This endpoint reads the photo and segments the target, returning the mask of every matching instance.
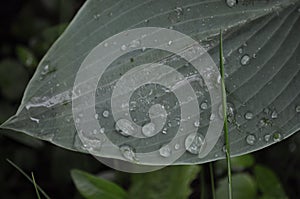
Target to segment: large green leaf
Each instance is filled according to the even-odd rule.
[[[120,187],[118,185],[103,179],[94,176],[88,173],[78,170],[72,170],[71,172],[72,178],[77,188],[82,195],[87,199],[97,199],[101,198],[110,199],[127,199],[128,197],[127,193]]]
[[[251,152],[265,147],[288,137],[299,130],[300,124],[300,97],[299,93],[300,81],[299,37],[300,25],[299,0],[292,0],[240,1],[237,5],[230,6],[223,0],[170,0],[166,1],[142,0],[88,0],[81,9],[62,35],[51,48],[40,63],[34,76],[26,89],[22,102],[16,115],[2,125],[2,128],[17,130],[41,139],[47,140],[62,147],[83,152],[88,151],[80,140],[76,131],[72,114],[71,94],[76,75],[82,62],[94,47],[111,36],[128,29],[144,27],[160,27],[173,29],[190,36],[204,46],[216,63],[218,63],[218,34],[220,29],[225,30],[224,37],[224,47],[227,95],[230,109],[229,113],[231,154],[235,156]],[[99,115],[99,122],[104,126],[112,141],[119,146],[125,143],[133,144],[136,151],[150,151],[157,150],[164,144],[168,143],[176,131],[171,129],[167,134],[159,133],[152,139],[140,139],[136,141],[118,134],[114,129],[115,122],[110,115],[106,118],[101,118],[104,108],[109,109],[112,88],[124,73],[138,65],[153,62],[162,62],[175,68],[184,75],[194,80],[201,78],[198,73],[195,78],[194,70],[180,59],[170,53],[146,49],[145,51],[128,53],[113,62],[99,83],[97,91],[105,90],[105,93],[98,92],[96,110]],[[174,164],[189,164],[206,162],[224,157],[223,147],[224,141],[221,136],[217,143],[207,156],[200,158],[196,155],[186,152]],[[199,102],[207,101],[208,109],[202,109],[199,131],[204,134],[207,130],[210,117],[210,100],[205,84],[202,88],[198,81],[193,86],[204,95],[197,95]],[[140,124],[149,120],[148,114],[143,113],[142,107],[136,115]],[[101,156],[124,159],[121,153],[113,154],[106,153]],[[171,110],[178,110],[171,99],[167,98],[170,102]],[[156,144],[149,145],[150,141]]]
[[[190,166],[175,166],[167,167],[158,171],[148,173],[138,174],[132,174],[131,179],[131,186],[129,192],[130,198],[143,199],[151,199],[164,198],[181,199],[188,198],[192,191],[190,186],[191,186],[192,181],[196,178],[199,171],[200,167],[196,165]]]
[[[254,172],[256,179],[258,187],[263,194],[265,198],[279,198],[284,199],[288,198],[286,195],[284,190],[278,178],[274,172],[270,169],[260,165],[256,165],[254,169]]]
[[[232,176],[233,190],[233,198],[253,199],[257,198],[257,185],[256,185],[254,180],[250,175],[246,174],[236,174]],[[227,178],[225,178],[221,180],[220,181],[216,191],[216,198],[219,199],[224,198],[225,194],[226,196],[228,192],[228,182]]]

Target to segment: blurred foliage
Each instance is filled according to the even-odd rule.
[[[52,198],[82,198],[73,183],[70,174],[70,170],[75,168],[94,173],[98,173],[102,178],[95,177],[75,169],[72,173],[75,184],[83,196],[89,197],[90,191],[87,196],[83,191],[92,189],[97,193],[117,189],[121,194],[122,186],[133,199],[146,198],[186,198],[189,194],[191,199],[203,197],[211,198],[210,182],[208,166],[205,164],[201,166],[184,166],[168,167],[159,171],[143,174],[128,174],[114,171],[101,164],[90,156],[65,150],[16,132],[0,130],[0,176],[1,198],[36,198],[34,187],[22,175],[5,161],[8,157],[27,173],[34,172],[36,181],[47,193]],[[68,23],[85,0],[11,0],[2,3],[0,7],[0,35],[1,39],[0,54],[0,122],[4,121],[16,112],[26,85],[33,74],[37,64],[53,43],[63,31]],[[246,156],[232,158],[233,176],[233,189],[235,198],[258,198],[262,199],[285,198],[300,198],[300,160],[300,137],[299,133],[290,138],[270,147]],[[227,185],[226,176],[226,162],[222,160],[214,163],[217,198],[225,198]],[[107,180],[116,182],[120,186],[114,185]]]
[[[128,195],[125,190],[122,189],[122,188],[115,184],[107,180],[100,178],[98,178],[85,172],[78,170],[72,170],[71,174],[74,182],[77,188],[82,195],[87,199],[97,199],[101,198],[110,199],[127,199]]]
[[[196,178],[200,168],[198,165],[194,165],[190,166],[174,166],[166,167],[160,170],[148,173],[136,174],[131,174],[131,182],[132,184],[129,191],[131,198],[155,199],[160,198],[165,198],[180,199],[187,198],[192,192],[190,185],[192,181]]]

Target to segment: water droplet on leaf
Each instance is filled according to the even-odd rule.
[[[103,116],[103,117],[107,118],[109,115],[109,111],[105,110],[105,112],[104,110],[102,114]]]
[[[186,139],[185,140],[185,147],[187,151],[193,154],[199,154],[202,150],[203,149],[205,144],[205,139],[199,134],[196,133],[188,135]]]
[[[246,142],[250,145],[254,145],[256,141],[256,139],[255,135],[251,134],[246,137]]]
[[[164,157],[169,157],[171,154],[171,150],[169,146],[170,145],[166,145],[162,146],[159,150],[160,155]]]
[[[264,137],[264,138],[267,143],[270,139],[271,135],[270,134],[266,134]]]
[[[40,120],[36,118],[30,117],[30,120],[34,122],[39,123],[40,121]]]
[[[124,145],[119,148],[124,158],[132,162],[136,161],[136,158],[133,148],[128,145]]]
[[[296,106],[295,111],[298,113],[300,113],[300,106]]]
[[[278,118],[278,114],[276,110],[274,110],[271,115],[271,118],[274,119]]]
[[[237,2],[237,0],[226,0],[226,4],[230,7],[231,7],[231,8],[235,6]]]
[[[249,112],[248,111],[245,115],[245,119],[249,120],[253,119],[253,115],[254,117],[253,113]]]
[[[136,133],[135,129],[132,123],[128,120],[124,119],[121,119],[117,121],[115,126],[116,130],[120,133],[125,136],[131,136]]]
[[[195,127],[199,127],[200,125],[200,121],[195,121],[194,124]]]
[[[121,48],[122,51],[126,51],[127,50],[127,46],[126,45],[122,45]]]
[[[140,40],[134,40],[130,42],[129,47],[134,48],[139,47],[141,44]]]
[[[206,110],[208,108],[208,104],[206,102],[202,102],[204,103],[201,103],[200,107],[202,110]]]
[[[244,55],[243,55],[240,62],[241,62],[241,66],[242,64],[243,66],[249,64],[250,62],[250,56],[246,54]]]
[[[281,140],[282,136],[280,133],[276,132],[273,134],[273,141],[275,142],[279,142]]]
[[[149,123],[147,124],[142,127],[142,131],[143,135],[147,136],[145,137],[150,137],[154,136],[157,132],[155,130],[155,124],[153,123]]]

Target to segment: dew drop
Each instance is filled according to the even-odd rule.
[[[230,117],[234,117],[235,115],[235,109],[233,104],[229,102],[227,104],[227,115]]]
[[[143,135],[147,136],[145,137],[150,137],[154,136],[157,132],[155,130],[155,124],[153,123],[149,123],[147,124],[142,127],[142,131]]]
[[[282,136],[280,133],[276,132],[273,134],[273,141],[275,142],[279,142],[281,140]]]
[[[227,120],[229,123],[233,123],[235,120],[235,115],[236,113],[234,105],[230,102],[227,102]],[[223,117],[223,107],[222,103],[219,107],[219,115],[222,119]]]
[[[180,144],[175,144],[174,148],[176,149],[174,150],[178,150],[180,148]]]
[[[244,117],[245,117],[245,119],[249,120],[253,119],[253,115],[254,117],[253,113],[249,112],[247,112]]]
[[[100,117],[99,116],[98,114],[94,114],[96,115],[94,116],[96,120]]]
[[[131,135],[135,134],[135,129],[132,123],[128,120],[124,119],[121,119],[116,122],[115,129],[121,134],[125,136],[133,136]]]
[[[45,64],[41,73],[42,76],[44,76],[51,72],[50,69],[50,67],[49,62],[45,62],[47,63]]]
[[[121,48],[122,51],[126,51],[127,50],[127,46],[126,45],[122,45]]]
[[[171,154],[171,150],[169,146],[170,145],[165,145],[163,146],[159,149],[159,151],[160,155],[166,158],[167,156],[168,158]]]
[[[243,52],[243,48],[239,48],[238,51],[241,55]]]
[[[241,65],[244,65],[242,66],[249,64],[250,62],[250,56],[248,54],[244,54],[246,55],[243,55],[240,61]]]
[[[102,129],[101,127],[99,132],[103,134],[104,132],[105,134],[105,128],[102,127]]]
[[[269,126],[270,125],[270,121],[266,118],[262,118],[258,123],[258,125],[260,128],[264,128]]]
[[[136,161],[136,157],[134,151],[132,147],[128,145],[123,145],[119,148],[120,150],[120,151],[125,159],[126,159],[132,162]]]
[[[202,110],[206,110],[208,108],[208,104],[206,102],[202,102],[204,103],[201,103],[200,107]]]
[[[300,113],[300,106],[298,106],[300,105],[296,106],[295,111],[297,112],[295,113]]]
[[[209,120],[212,121],[215,119],[215,114],[211,114]]]
[[[200,121],[195,121],[194,124],[194,126],[198,128],[200,125]]]
[[[131,48],[135,48],[140,46],[141,44],[140,40],[134,40],[130,42],[129,47]]]
[[[256,137],[252,134],[248,135],[246,138],[246,142],[250,145],[254,145],[256,141]]]
[[[183,14],[183,9],[180,7],[176,7],[175,9],[175,13],[176,12],[178,16]]]
[[[185,149],[189,152],[193,154],[199,154],[202,150],[204,148],[205,142],[204,138],[199,134],[195,133],[188,135],[186,139],[185,140]]]
[[[237,0],[226,0],[226,4],[231,8],[235,6],[237,2]]]
[[[270,139],[271,135],[270,134],[266,134],[264,137],[264,139],[267,143]]]
[[[40,120],[36,118],[30,117],[30,120],[34,122],[39,123],[40,121]]]
[[[102,114],[103,116],[103,117],[107,118],[109,115],[109,111],[105,110],[105,112],[104,110]]]
[[[93,16],[95,20],[98,20],[100,18],[100,14],[96,14]]]
[[[169,46],[173,44],[172,43],[174,42],[170,41],[168,43]]]
[[[278,118],[278,114],[276,110],[274,110],[271,115],[271,118],[274,119]]]

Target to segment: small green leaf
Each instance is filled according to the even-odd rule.
[[[257,187],[255,181],[250,175],[246,174],[236,174],[232,175],[232,182],[233,182],[232,186],[233,194],[233,198],[238,199],[256,199],[257,193]],[[217,188],[216,193],[217,199],[224,199],[224,196],[228,195],[228,183],[227,178],[223,178],[225,179],[220,180],[219,185]]]
[[[265,198],[269,198],[286,199],[287,197],[283,188],[278,178],[274,172],[268,168],[261,165],[257,165],[254,169],[254,173],[256,178],[259,190],[265,195]]]
[[[164,199],[182,199],[187,198],[191,194],[191,190],[190,186],[191,182],[195,179],[200,169],[200,167],[196,165],[191,166],[174,166],[166,167],[163,169],[153,172],[141,174],[132,174],[132,184],[130,190],[130,198],[139,199],[159,199],[157,198]]]
[[[128,196],[126,192],[120,187],[114,183],[94,176],[88,173],[78,170],[72,170],[71,173],[72,178],[77,188],[84,198],[89,199],[119,199],[123,199],[128,198]]]
[[[30,52],[32,51],[26,47],[22,46],[17,46],[16,51],[16,53],[21,63],[27,67],[31,68],[35,68],[37,65],[37,60],[33,53],[34,52]]]
[[[249,154],[245,155],[232,158],[231,159],[232,167],[236,170],[238,170],[251,167],[255,163],[255,159],[254,159],[253,155]]]

